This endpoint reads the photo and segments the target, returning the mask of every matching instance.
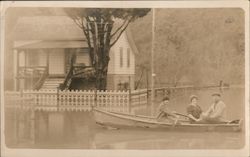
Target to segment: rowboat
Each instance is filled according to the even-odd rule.
[[[96,123],[104,127],[109,127],[119,129],[139,129],[160,130],[167,130],[172,131],[170,130],[181,131],[234,131],[232,132],[241,131],[242,129],[242,120],[238,120],[225,123],[211,124],[205,124],[191,123],[187,118],[181,119],[176,123],[177,122],[169,121],[170,120],[163,121],[159,121],[154,117],[138,115],[123,113],[113,112],[95,108],[93,109],[94,117]]]

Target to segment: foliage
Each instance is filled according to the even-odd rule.
[[[145,16],[151,9],[129,9],[107,8],[66,8],[65,11],[82,30],[86,38],[90,52],[91,63],[95,70],[96,76],[96,89],[106,89],[107,79],[108,64],[110,59],[109,54],[110,48],[115,44],[122,34],[126,29],[130,23],[141,17]]]
[[[172,84],[179,85],[181,78],[186,77],[195,84],[200,85],[205,84],[217,84],[221,80],[230,83],[244,83],[244,12],[240,9],[157,9],[155,15],[156,15],[155,42],[155,67],[156,76],[155,78],[157,86]],[[148,65],[150,70],[150,64],[144,64],[150,62],[151,44],[151,25],[152,17],[149,13],[148,15],[132,24],[131,26],[135,41],[138,47],[140,53],[137,57],[137,67],[141,65]],[[140,74],[141,68],[138,68],[137,73]],[[146,84],[146,78],[144,78],[144,84]],[[141,79],[138,76],[137,80]]]

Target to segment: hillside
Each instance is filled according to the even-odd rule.
[[[221,80],[231,84],[240,84],[244,83],[244,14],[243,10],[234,8],[236,9],[157,9],[155,12],[156,23],[155,34],[155,63],[156,83],[158,87],[169,83],[178,85],[180,79],[184,77],[187,78],[197,85],[201,85],[217,83]],[[150,13],[145,17],[138,20],[131,24],[131,29],[136,43],[140,52],[136,59],[137,68],[137,81],[140,78],[142,70],[142,66],[147,66],[150,70],[150,61],[152,32],[151,34],[152,24],[152,14]],[[142,76],[142,82],[141,86],[145,86],[146,82],[146,75],[145,70]]]

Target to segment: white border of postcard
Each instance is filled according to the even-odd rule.
[[[246,143],[244,148],[240,149],[235,149],[231,150],[226,149],[206,150],[182,150],[178,149],[172,150],[95,150],[87,149],[83,150],[79,149],[10,149],[5,146],[3,130],[4,126],[4,117],[3,94],[3,64],[4,40],[1,40],[1,109],[1,156],[6,157],[41,157],[58,156],[63,157],[67,156],[72,157],[80,157],[84,156],[93,157],[91,156],[100,157],[119,157],[132,156],[155,157],[161,157],[170,156],[174,157],[178,156],[182,156],[189,157],[187,156],[198,157],[202,156],[205,157],[215,156],[222,157],[220,156],[231,157],[238,157],[249,156],[249,2],[245,0],[221,1],[217,1],[213,0],[211,1],[38,1],[40,2],[30,1],[25,2],[23,1],[13,1],[1,2],[1,39],[4,39],[4,21],[5,17],[4,14],[7,8],[12,7],[77,7],[81,6],[88,7],[100,7],[104,8],[108,7],[117,8],[128,8],[132,7],[137,8],[237,8],[242,8],[245,12],[245,81],[245,123],[246,133],[245,138]]]

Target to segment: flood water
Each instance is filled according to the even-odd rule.
[[[50,117],[57,123],[55,123],[47,127],[47,131],[41,127],[36,132],[36,138],[35,143],[31,143],[23,141],[13,144],[10,140],[6,139],[8,147],[29,148],[64,149],[66,148],[73,149],[241,149],[244,145],[245,134],[244,131],[238,132],[193,132],[159,131],[122,129],[117,130],[104,128],[96,125],[91,112],[83,112],[70,111],[66,112],[48,113],[55,115]],[[192,94],[196,94],[199,98],[198,104],[203,108],[201,109],[206,110],[212,102],[211,95],[215,90],[191,90],[187,91],[179,91],[172,93],[170,98],[171,103],[170,107],[171,109],[181,113],[186,113],[186,107],[189,102],[189,96]],[[226,116],[228,120],[244,118],[244,89],[239,88],[235,89],[231,89],[223,91],[223,100],[227,106],[226,112]],[[147,108],[140,108],[133,111],[137,114],[142,114],[146,115],[149,113]],[[158,95],[155,102],[155,108],[162,98],[162,95]],[[60,117],[64,121],[56,122]],[[49,114],[47,113],[36,113],[39,114]],[[7,129],[14,129],[9,126]]]

